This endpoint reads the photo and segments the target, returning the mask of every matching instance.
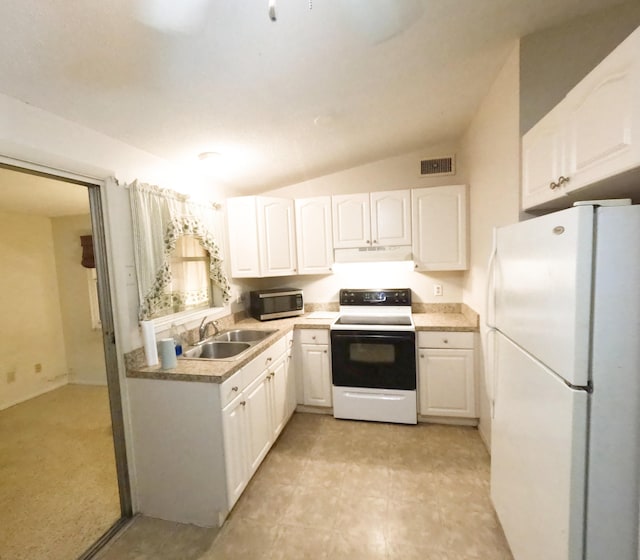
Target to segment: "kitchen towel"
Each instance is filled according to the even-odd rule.
[[[159,341],[159,348],[160,358],[162,369],[171,369],[176,367],[177,363],[176,351],[175,347],[175,343],[173,338],[164,338]]]
[[[153,321],[142,321],[140,322],[144,350],[146,358],[146,362],[147,366],[153,366],[158,364],[158,356],[155,332]]]

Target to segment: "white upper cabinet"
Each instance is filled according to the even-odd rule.
[[[467,206],[466,195],[467,189],[465,185],[448,186],[425,188],[412,190],[413,234],[412,252],[416,270],[428,271],[451,270],[465,270],[467,266]]]
[[[371,246],[370,213],[369,193],[362,193],[360,194],[332,196],[333,232],[333,248],[347,248]]]
[[[618,196],[627,187],[637,182],[637,171],[640,167],[640,59],[640,28],[633,33],[567,94],[555,108],[524,135],[522,143],[522,207],[527,210],[589,187],[596,197]]]
[[[567,185],[569,192],[611,176],[639,166],[640,160],[640,28],[606,58],[569,93],[565,101],[569,108],[568,145],[568,160],[570,181]]]
[[[298,268],[298,274],[325,274],[330,273],[333,262],[333,252],[331,210],[331,197],[326,196],[301,199],[295,199],[295,212]]]
[[[227,199],[227,209],[231,270],[232,277],[259,277],[292,275],[296,273],[296,257],[294,219],[294,206],[292,200],[269,197],[242,197]]]
[[[552,200],[565,193],[566,189],[565,185],[568,174],[568,167],[565,154],[566,146],[566,120],[564,116],[564,107],[558,106],[537,123],[522,139],[522,191],[523,207],[528,208]]]
[[[397,190],[380,192],[333,196],[332,201],[333,213],[333,247],[337,249],[379,246],[399,246],[411,244],[411,199],[409,190]]]

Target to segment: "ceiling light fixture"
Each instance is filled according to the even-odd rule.
[[[221,157],[221,155],[219,152],[207,151],[208,152],[203,152],[199,154],[198,155],[198,159],[201,161],[211,161]]]
[[[268,5],[268,13],[269,17],[273,22],[277,21],[276,8],[276,0],[269,0]],[[313,6],[313,4],[312,0],[308,0],[309,8],[309,10],[312,10]]]

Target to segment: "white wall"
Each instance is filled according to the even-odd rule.
[[[335,263],[333,274],[259,279],[236,279],[238,289],[244,292],[251,290],[290,286],[303,289],[306,303],[325,303],[338,302],[338,293],[340,288],[409,288],[413,290],[414,302],[427,303],[461,303],[464,272],[443,272],[427,274],[413,271],[413,260],[387,263]],[[433,287],[435,283],[443,285],[443,296],[433,296]]]
[[[80,236],[92,234],[90,215],[84,215],[53,218],[52,222],[59,296],[59,302],[63,323],[66,357],[69,370],[69,383],[75,383],[97,385],[106,385],[106,370],[104,360],[104,352],[101,329],[92,329],[92,324],[87,269],[81,265],[82,251]]]
[[[464,282],[463,301],[480,314],[482,326],[486,313],[486,296],[487,266],[492,246],[493,227],[517,222],[519,214],[520,156],[519,115],[519,48],[516,44],[505,64],[481,104],[462,140],[462,152],[468,172],[470,188],[470,267]],[[490,417],[489,402],[485,392],[484,366],[487,347],[486,332],[481,330],[482,348],[480,354],[480,431],[486,441],[490,442]]]
[[[420,178],[420,161],[423,159],[453,155],[459,151],[459,146],[455,141],[429,146],[419,150],[348,169],[264,193],[270,196],[279,196],[291,198],[301,198],[331,194],[344,194],[412,188],[466,183],[464,161],[458,157],[456,174],[451,176],[428,178]]]
[[[0,212],[0,253],[2,257],[2,273],[0,277],[0,387],[0,410],[53,389],[66,383],[68,368],[66,360],[55,263],[53,235],[49,218],[20,214]],[[38,363],[41,367],[41,372],[35,371]],[[9,377],[15,377],[15,381],[9,382]]]

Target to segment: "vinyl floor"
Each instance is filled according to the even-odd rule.
[[[143,517],[139,517],[97,557],[101,560],[259,560],[263,559],[364,560],[513,560],[489,500],[489,457],[476,429],[428,424],[411,426],[339,420],[323,415],[295,413],[220,531]]]

